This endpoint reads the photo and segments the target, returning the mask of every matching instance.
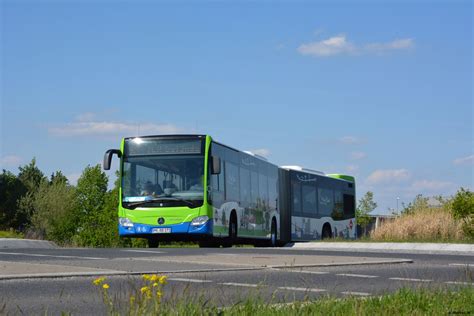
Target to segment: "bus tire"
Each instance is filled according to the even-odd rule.
[[[322,234],[321,238],[324,239],[328,239],[332,237],[332,233],[330,224],[328,223],[326,223],[323,225]]]
[[[226,248],[231,247],[236,243],[237,239],[237,218],[235,214],[235,212],[232,212],[230,217],[229,226],[229,237],[228,237],[223,241],[222,246]]]
[[[207,239],[203,240],[200,240],[198,243],[200,248],[218,248],[220,246],[218,242],[214,239]]]
[[[159,240],[155,238],[151,237],[147,239],[148,243],[148,248],[158,248],[159,246]]]
[[[277,247],[278,245],[277,227],[275,218],[272,219],[271,229],[271,233],[269,243],[269,247]]]

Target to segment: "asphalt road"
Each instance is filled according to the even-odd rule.
[[[27,314],[71,312],[75,314],[94,314],[106,312],[100,296],[92,281],[99,275],[106,275],[111,294],[124,299],[132,289],[141,286],[141,273],[158,273],[167,275],[170,281],[165,287],[165,299],[208,299],[220,306],[227,306],[246,297],[260,297],[267,302],[288,302],[327,295],[342,297],[349,295],[360,296],[382,295],[403,287],[445,287],[474,286],[474,256],[410,254],[358,253],[285,249],[250,248],[210,249],[183,248],[162,248],[154,249],[0,249],[0,314],[2,305],[6,304],[4,312],[15,314]]]

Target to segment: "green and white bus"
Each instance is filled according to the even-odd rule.
[[[355,211],[355,183],[353,177],[345,175],[329,175],[296,166],[279,167],[269,162],[264,158],[249,152],[240,151],[215,141],[209,135],[161,135],[123,138],[120,149],[112,149],[105,152],[103,168],[110,170],[112,155],[116,154],[120,159],[120,177],[121,182],[118,215],[119,236],[147,238],[149,247],[157,247],[161,241],[198,241],[201,247],[231,246],[236,243],[244,241],[260,245],[276,246],[292,241],[300,241],[334,237],[356,238]]]

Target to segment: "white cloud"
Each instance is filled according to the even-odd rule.
[[[411,38],[396,39],[389,42],[371,43],[363,45],[357,45],[347,40],[345,35],[337,35],[324,40],[301,44],[297,49],[300,54],[318,57],[326,57],[344,54],[359,55],[401,50],[406,50],[414,47],[414,40]]]
[[[359,138],[355,136],[345,136],[340,138],[339,137],[339,142],[345,144],[351,145],[354,144],[358,144],[362,143],[362,140]]]
[[[470,156],[458,158],[453,161],[454,164],[457,165],[474,165],[474,155],[470,155]]]
[[[376,170],[369,175],[367,179],[367,184],[371,184],[392,183],[399,182],[410,179],[410,174],[408,170],[404,169],[379,169],[381,170]]]
[[[444,181],[430,180],[417,180],[419,181],[414,181],[411,186],[411,189],[416,193],[442,193],[455,187],[455,184],[451,182]]]
[[[137,123],[122,122],[104,121],[96,120],[96,115],[93,113],[85,113],[76,117],[76,121],[48,128],[49,133],[53,135],[66,137],[73,136],[128,136],[139,135],[162,134],[172,134],[185,132],[184,130],[172,124],[164,123],[166,124],[144,123],[137,124]]]
[[[345,35],[339,35],[337,36],[331,37],[325,40],[303,44],[298,47],[298,51],[303,55],[308,55],[320,57],[330,56],[345,53],[349,53],[354,51],[356,49],[352,43],[346,41]]]
[[[397,39],[390,42],[384,43],[375,43],[367,44],[365,47],[365,51],[370,52],[383,52],[393,50],[400,50],[409,49],[413,47],[414,47],[414,43],[413,39],[409,38],[405,38],[407,39]]]
[[[250,151],[253,153],[264,157],[268,157],[271,153],[269,149],[263,148],[259,148],[261,149],[256,149]]]
[[[3,167],[17,167],[21,164],[23,160],[21,157],[14,155],[8,155],[0,158],[0,166]]]
[[[351,152],[350,156],[352,160],[358,160],[363,159],[367,157],[367,154],[364,152]]]

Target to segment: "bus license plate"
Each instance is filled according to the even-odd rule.
[[[165,233],[171,233],[171,228],[153,228],[152,231],[152,233],[160,234]]]

